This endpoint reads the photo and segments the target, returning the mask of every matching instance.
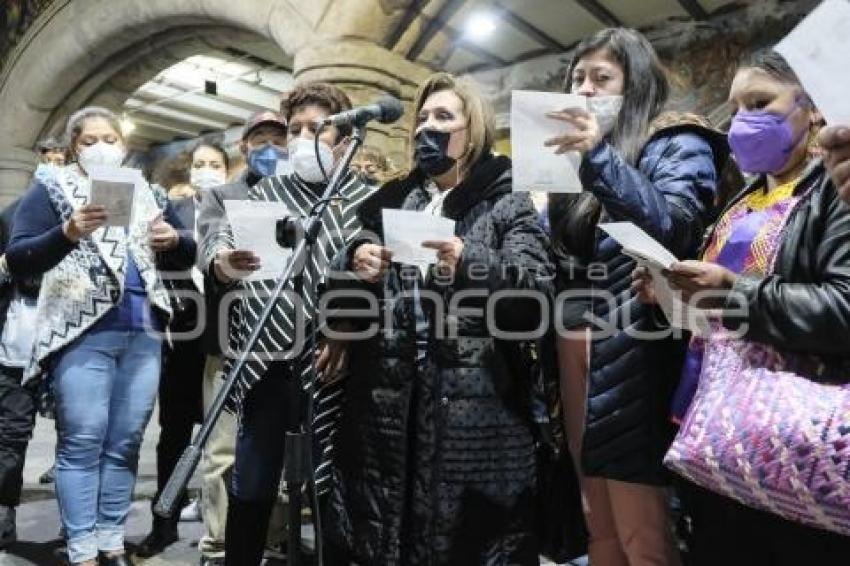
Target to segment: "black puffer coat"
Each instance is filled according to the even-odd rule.
[[[375,337],[350,344],[350,370],[336,446],[333,490],[326,530],[331,543],[349,551],[356,562],[365,565],[481,565],[538,564],[537,546],[532,532],[535,480],[533,427],[528,404],[529,384],[511,343],[494,340],[483,316],[465,309],[484,308],[488,295],[503,290],[539,291],[546,302],[551,299],[552,267],[547,254],[547,241],[528,195],[511,193],[510,159],[486,155],[467,179],[444,200],[443,215],[456,220],[456,233],[465,243],[454,284],[441,284],[429,276],[421,293],[440,297],[445,305],[435,307],[436,298],[421,301],[428,318],[426,356],[417,363],[415,299],[402,294],[414,284],[399,265],[393,264],[383,282],[371,288],[380,298],[381,314],[393,322]],[[417,174],[384,187],[360,207],[362,223],[379,234],[382,208],[422,209],[430,200]],[[495,317],[501,331],[536,325],[542,315],[534,300],[510,297],[497,303]],[[458,309],[450,313],[444,306],[470,288],[480,293],[474,298],[461,301]],[[457,329],[456,337],[436,337],[437,332]]]

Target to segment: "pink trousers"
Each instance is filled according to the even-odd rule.
[[[557,345],[564,419],[568,444],[576,466],[581,487],[584,512],[590,537],[589,556],[592,566],[680,566],[681,562],[668,519],[665,491],[661,487],[584,476],[581,472],[580,458],[585,422],[589,352],[589,332],[574,331],[571,336],[559,337]]]

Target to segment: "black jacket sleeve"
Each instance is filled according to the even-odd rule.
[[[157,264],[160,269],[178,271],[190,269],[195,263],[197,249],[197,245],[191,230],[187,229],[177,212],[171,200],[169,200],[163,212],[163,220],[172,226],[179,233],[179,238],[177,246],[168,251],[157,254]]]
[[[792,280],[786,275],[776,273],[763,278],[739,276],[730,294],[726,307],[745,314],[724,316],[723,324],[733,330],[743,323],[746,338],[774,345],[783,349],[817,355],[850,357],[850,209],[838,199],[833,188],[829,184],[823,197],[822,226],[814,234],[814,246],[800,246],[796,254],[809,254],[813,281],[801,282]]]
[[[531,200],[527,194],[513,193],[501,198],[493,207],[494,224],[501,235],[501,246],[494,249],[480,243],[465,243],[458,268],[454,291],[483,290],[489,295],[488,300],[498,300],[492,305],[499,329],[514,332],[526,331],[531,332],[539,328],[541,320],[548,319],[554,292],[554,268],[549,255],[549,242]]]

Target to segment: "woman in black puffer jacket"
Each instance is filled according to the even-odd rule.
[[[332,562],[372,565],[430,565],[539,564],[537,546],[533,535],[535,475],[533,426],[528,401],[529,379],[519,358],[517,344],[493,338],[495,330],[514,331],[538,327],[542,316],[540,304],[551,301],[552,268],[547,253],[547,242],[528,194],[512,194],[511,161],[491,154],[492,123],[478,95],[449,75],[437,74],[425,83],[416,99],[417,125],[412,128],[415,165],[410,176],[385,186],[359,209],[362,222],[381,237],[381,209],[397,208],[441,215],[456,221],[455,239],[430,244],[436,249],[437,265],[423,280],[418,268],[392,263],[387,249],[368,242],[353,246],[344,260],[361,285],[379,297],[381,330],[375,337],[350,343],[350,370],[334,456],[334,485],[326,526]],[[535,298],[516,297],[515,290],[533,291]],[[491,303],[494,325],[486,322],[487,303]],[[498,291],[510,292],[499,300]]]

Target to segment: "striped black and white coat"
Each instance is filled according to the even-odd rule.
[[[277,359],[291,364],[291,374],[301,376],[305,389],[309,384],[311,352],[301,346],[312,322],[316,320],[319,292],[333,258],[361,233],[361,225],[356,213],[358,205],[374,191],[351,174],[344,180],[340,198],[332,202],[323,215],[321,233],[305,266],[303,302],[298,298],[293,280],[288,283],[241,372],[228,403],[228,409],[238,413],[248,391],[265,376],[270,364]],[[294,175],[266,178],[251,186],[244,180],[214,189],[204,197],[198,224],[201,241],[198,255],[199,267],[214,280],[213,263],[217,253],[224,249],[236,249],[236,242],[226,215],[224,200],[249,200],[284,203],[289,212],[306,220],[322,195],[325,186],[307,184]],[[229,314],[226,328],[225,369],[227,373],[257,322],[267,298],[275,286],[276,280],[241,281],[225,289],[219,295],[230,296]],[[333,449],[334,423],[340,407],[342,390],[338,381],[330,384],[317,384],[313,398],[315,411],[313,429],[322,451],[322,457],[317,466],[317,486],[321,492],[326,489],[328,467]]]

